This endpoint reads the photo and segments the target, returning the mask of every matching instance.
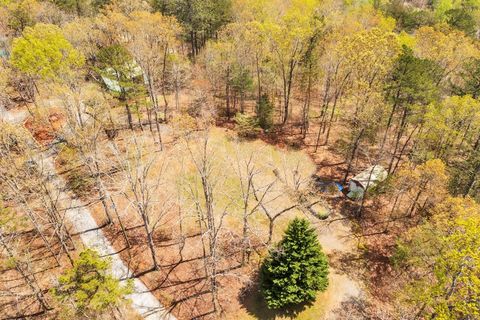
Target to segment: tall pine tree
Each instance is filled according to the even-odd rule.
[[[283,238],[276,248],[272,250],[264,262],[261,269],[261,286],[262,292],[267,303],[268,308],[275,309],[292,306],[306,302],[314,301],[316,296],[317,292],[326,290],[328,283],[328,262],[326,257],[317,238],[315,231],[307,220],[295,218],[289,225]]]
[[[260,127],[265,130],[269,130],[273,125],[273,115],[274,107],[273,105],[266,94],[263,94],[260,98],[260,99],[257,105],[257,111],[256,109],[259,125]]]

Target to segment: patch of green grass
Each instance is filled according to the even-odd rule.
[[[247,162],[255,172],[253,181],[256,188],[264,188],[275,180],[274,186],[264,200],[269,211],[274,214],[294,204],[296,200],[292,197],[296,179],[302,179],[299,189],[307,189],[309,178],[315,170],[315,166],[309,157],[303,152],[280,149],[260,141],[243,141],[229,137],[222,129],[212,129],[209,135],[208,148],[208,155],[210,178],[214,192],[215,211],[219,215],[227,210],[226,226],[237,231],[241,230],[244,206],[242,190],[246,191],[248,177]],[[182,159],[181,169],[178,162],[172,161],[173,167],[169,167],[168,176],[164,180],[173,185],[169,189],[177,188],[186,202],[182,207],[195,208],[194,200],[199,200],[200,204],[204,206],[201,181],[194,160],[199,164],[202,157],[202,136],[192,138],[187,144],[178,143],[169,156],[175,159]],[[260,207],[249,218],[250,224],[264,233],[268,233],[268,220]],[[276,220],[275,233],[282,232],[289,220],[301,213],[295,209]],[[251,210],[256,206],[257,202],[251,193],[247,211]],[[192,189],[196,195],[192,199]]]

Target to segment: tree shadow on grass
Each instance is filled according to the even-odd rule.
[[[273,320],[279,317],[290,319],[295,319],[298,315],[300,313],[312,305],[312,302],[305,303],[289,307],[276,310],[268,309],[266,302],[260,290],[258,275],[255,275],[252,279],[252,281],[242,289],[239,295],[239,300],[243,307],[247,310],[248,314],[258,319],[265,320]]]

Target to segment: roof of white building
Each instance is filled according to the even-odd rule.
[[[355,182],[365,189],[368,187],[371,187],[385,180],[388,176],[388,172],[380,165],[375,165],[377,166],[372,166],[363,171],[350,180]]]

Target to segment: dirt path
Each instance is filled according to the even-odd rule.
[[[65,213],[66,220],[72,225],[74,232],[79,234],[85,246],[95,249],[103,256],[108,256],[111,258],[113,275],[122,280],[128,279],[132,273],[123,262],[118,254],[107,239],[101,229],[97,224],[88,208],[78,200],[73,198],[66,192],[65,183],[62,178],[57,175],[54,164],[53,156],[44,152],[38,156],[37,161],[39,165],[49,177],[50,181],[55,185],[58,191],[58,196],[62,203],[68,204]],[[132,307],[147,320],[176,320],[160,303],[156,297],[152,294],[140,279],[134,278],[134,293],[128,296],[132,303]],[[11,112],[4,109],[0,111],[0,121],[4,121],[15,124],[21,123],[26,119],[27,114],[23,112]]]
[[[342,256],[351,254],[357,251],[356,245],[353,239],[349,236],[352,232],[347,220],[340,220],[340,215],[333,213],[327,220],[316,223],[319,236],[318,237],[324,251],[332,260],[336,260]],[[332,320],[337,319],[341,319],[336,313],[341,307],[343,303],[356,298],[361,298],[364,294],[362,283],[348,274],[337,269],[334,264],[330,266],[330,285],[334,291],[329,296],[328,303],[326,303],[324,312],[324,319]]]

